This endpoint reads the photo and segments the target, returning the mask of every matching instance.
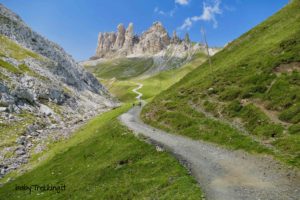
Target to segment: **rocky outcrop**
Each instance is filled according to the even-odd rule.
[[[32,30],[15,14],[0,4],[0,118],[0,178],[10,171],[17,169],[29,160],[31,155],[43,151],[51,142],[67,138],[73,133],[75,129],[81,125],[90,118],[115,106],[116,104],[111,98],[107,91],[92,74],[88,72],[80,65],[58,45],[48,40]],[[99,46],[108,51],[117,40],[121,41],[122,39],[115,37],[114,33],[99,35]],[[107,40],[103,41],[104,36]]]
[[[80,90],[84,90],[86,89],[91,90],[94,92],[100,92],[105,90],[99,82],[94,77],[89,75],[86,71],[73,60],[71,56],[66,53],[63,49],[56,44],[46,39],[30,29],[18,16],[10,11],[0,4],[0,34],[4,35],[11,39],[15,41],[19,44],[33,51],[54,61],[55,61],[55,65],[51,69],[52,73],[53,73],[59,77],[61,77],[61,80],[74,87]]]
[[[131,54],[133,49],[134,43],[134,30],[133,23],[130,23],[127,29],[126,30],[125,36],[125,40],[124,44],[122,48],[122,51],[124,51],[126,55],[127,54]]]
[[[134,27],[132,23],[130,23],[126,30],[122,24],[119,25],[116,33],[99,33],[97,49],[96,50],[96,54],[92,59],[101,58],[112,58],[128,56],[152,56],[161,52],[167,49],[171,45],[178,45],[186,48],[183,49],[189,50],[190,44],[191,43],[189,37],[182,40],[178,37],[175,30],[171,39],[168,34],[161,22],[154,22],[152,26],[148,30],[144,32],[139,36],[134,34]]]
[[[179,37],[177,35],[176,31],[173,31],[173,35],[170,42],[173,44],[179,44],[181,41]]]
[[[154,54],[159,52],[164,49],[170,44],[170,40],[169,36],[167,32],[160,22],[155,22],[152,27],[141,35],[140,40],[140,41],[137,45],[136,50],[138,53],[149,54]]]
[[[98,43],[97,54],[98,55],[101,57],[105,55],[107,51],[108,52],[113,51],[113,48],[116,41],[116,34],[112,32],[110,33],[99,33],[98,39]]]
[[[118,49],[122,48],[125,41],[125,32],[126,32],[125,28],[123,24],[119,24],[118,26],[118,30],[116,40],[113,47],[114,50],[118,50]]]
[[[173,33],[171,38],[161,22],[154,22],[151,27],[140,35],[136,35],[134,32],[134,27],[131,22],[125,31],[123,24],[118,25],[117,32],[103,33],[99,33],[97,49],[96,50],[96,55],[92,56],[89,61],[82,62],[83,65],[94,66],[107,60],[112,60],[127,57],[128,59],[135,58],[149,58],[153,60],[153,65],[144,73],[148,75],[156,73],[160,71],[166,70],[179,67],[188,62],[198,53],[206,54],[205,47],[202,43],[191,42],[188,32],[182,40],[177,34],[175,30]],[[216,53],[219,49],[211,48],[209,50],[212,54]]]

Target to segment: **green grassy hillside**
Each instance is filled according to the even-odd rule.
[[[47,59],[39,55],[20,46],[13,41],[6,37],[7,36],[0,35],[0,45],[1,43],[0,50],[0,69],[3,70],[7,71],[14,74],[21,75],[25,73],[27,73],[33,77],[42,78],[42,77],[35,72],[30,69],[29,67],[24,64],[21,64],[17,67],[5,61],[4,62],[4,58],[11,58],[15,59],[19,61],[23,61],[25,59],[31,58],[36,59],[42,61]],[[10,82],[9,77],[6,76],[2,73],[0,73],[0,80]]]
[[[181,166],[177,160],[165,152],[159,152],[151,145],[139,140],[128,130],[120,124],[116,118],[122,113],[129,109],[128,105],[112,111],[111,111],[96,118],[80,129],[71,139],[59,143],[52,147],[44,156],[44,161],[41,165],[10,182],[0,188],[0,199],[48,199],[46,200],[55,199],[201,199],[201,192],[195,180],[190,176],[185,168]],[[15,187],[25,185],[48,185],[46,184],[58,185],[56,186],[65,185],[65,191],[58,192],[54,191],[36,191],[32,190],[31,194],[27,191],[16,190]]]
[[[161,92],[165,90],[177,82],[183,77],[197,67],[206,60],[206,55],[202,53],[197,53],[194,57],[190,62],[178,68],[174,69],[172,69],[160,72],[150,77],[137,79],[135,81],[143,84],[144,86],[139,90],[142,94],[143,92],[143,97],[144,99],[148,99],[153,97],[157,95]]]
[[[93,73],[94,73],[95,76],[105,79],[115,78],[119,80],[123,80],[139,76],[152,67],[153,63],[153,59],[151,58],[117,58],[119,59],[114,59],[105,61],[95,66],[86,66],[86,69]]]
[[[274,155],[292,165],[300,167],[300,11],[300,0],[295,0],[279,12],[231,43],[224,49],[212,58],[212,69],[206,62],[186,76],[179,82],[158,96],[143,110],[142,117],[146,122],[163,129],[194,138],[214,142],[235,149],[243,149],[253,152],[262,152]]]
[[[13,58],[17,60],[22,60],[28,58],[33,58],[41,60],[46,58],[43,58],[39,55],[33,52],[23,48],[17,44],[13,41],[6,37],[7,36],[0,35],[0,45],[1,43],[0,50],[0,57],[9,57]]]
[[[190,72],[206,60],[206,55],[202,53],[197,53],[192,60],[192,61],[178,68],[163,71],[148,77],[142,76],[133,77],[125,80],[121,80],[116,78],[108,79],[104,78],[100,74],[94,73],[108,89],[111,93],[117,97],[120,101],[125,102],[130,102],[135,101],[136,94],[132,92],[132,89],[136,88],[138,83],[142,83],[143,87],[139,91],[143,93],[143,99],[147,99],[151,98],[170,87],[172,85],[177,82],[188,73]],[[144,63],[140,63],[141,65]]]

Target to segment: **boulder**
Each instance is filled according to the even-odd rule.
[[[26,134],[28,135],[32,135],[32,133],[33,133],[40,128],[39,127],[37,124],[32,124],[28,126],[26,130]]]
[[[6,112],[7,111],[7,107],[0,107],[0,112]]]
[[[20,146],[16,149],[15,154],[18,155],[22,155],[26,154],[26,151],[24,146]]]
[[[18,138],[16,142],[17,144],[21,145],[25,145],[26,143],[26,137],[24,136],[22,136]]]
[[[22,100],[20,101],[25,101],[30,104],[33,105],[35,104],[35,97],[33,93],[29,90],[26,88],[22,88],[18,87],[14,92],[13,90],[13,94],[19,101]]]
[[[40,110],[39,110],[41,114],[45,116],[49,116],[53,114],[54,113],[52,109],[51,110],[48,106],[41,104],[40,106]]]

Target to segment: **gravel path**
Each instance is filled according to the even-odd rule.
[[[254,156],[241,151],[229,151],[211,144],[199,141],[194,141],[186,137],[170,134],[160,130],[156,129],[145,124],[139,119],[141,108],[137,106],[126,113],[120,116],[120,121],[136,133],[145,136],[155,143],[173,154],[190,169],[192,174],[199,183],[204,192],[207,199],[233,200],[238,199],[259,199],[263,200],[272,199],[272,200],[279,199],[285,200],[292,199],[300,199],[300,177],[299,172],[284,168],[285,167],[268,157]]]
[[[205,142],[197,141],[181,136],[167,133],[144,124],[139,118],[141,107],[136,106],[126,113],[120,116],[120,121],[136,133],[147,137],[154,143],[170,152],[190,169],[192,174],[199,183],[204,192],[207,199],[224,200],[236,200],[234,199],[253,200],[257,199],[264,200],[281,200],[300,199],[300,173],[286,168],[269,157],[256,156],[240,151],[230,151]]]
[[[242,151],[230,151],[209,143],[194,140],[174,134],[170,134],[145,124],[140,119],[141,107],[136,106],[119,117],[119,120],[136,134],[140,134],[147,138],[153,143],[172,153],[178,159],[189,169],[200,185],[207,199],[216,200],[234,200],[238,199],[247,200],[300,200],[300,176],[299,171],[288,169],[271,158],[267,156],[259,156],[251,155]]]

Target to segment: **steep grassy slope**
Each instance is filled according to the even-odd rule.
[[[18,61],[21,61],[25,59],[36,59],[41,61],[45,61],[46,59],[38,54],[26,49],[25,49],[14,42],[5,36],[1,35],[0,36],[0,45],[1,43],[0,50],[0,68],[14,74],[21,75],[26,73],[31,76],[39,78],[43,78],[42,77],[32,70],[26,65],[25,64],[21,64],[17,67],[16,67],[9,63],[3,60],[5,58],[12,58]],[[3,82],[4,80],[8,81],[8,77],[4,75],[5,74],[1,72],[0,77]]]
[[[6,37],[2,35],[0,35],[0,44],[1,42],[0,51],[0,56],[3,57],[11,57],[16,59],[17,60],[21,60],[27,58],[34,58],[42,60],[43,58],[39,55],[38,54],[23,48],[12,41]]]
[[[128,79],[134,77],[141,75],[143,73],[149,69],[153,64],[153,59],[151,58],[118,58],[120,59],[116,59],[105,61],[95,66],[86,66],[86,69],[95,74],[95,76],[100,77],[105,79],[116,78],[120,80]]]
[[[201,199],[201,192],[196,182],[176,160],[164,152],[157,152],[154,147],[139,140],[116,120],[117,116],[126,111],[130,107],[124,106],[120,108],[104,114],[94,119],[82,128],[69,140],[57,144],[49,150],[43,158],[47,158],[42,165],[6,184],[0,188],[0,195],[1,199],[68,199]],[[58,193],[55,191],[38,191],[32,190],[31,194],[27,191],[15,190],[15,187],[25,185],[46,185],[44,184],[61,185],[66,185],[66,190]]]
[[[197,139],[212,141],[231,148],[272,154],[293,165],[300,167],[300,31],[300,0],[295,0],[279,12],[267,20],[228,45],[227,47],[212,58],[212,70],[207,62],[187,75],[182,80],[154,99],[150,104],[146,106],[142,114],[143,119],[148,123],[161,128]]]
[[[137,79],[135,81],[143,84],[143,86],[139,91],[143,94],[143,98],[146,99],[151,98],[155,96],[164,90],[165,90],[177,82],[183,77],[197,67],[206,60],[206,55],[202,53],[199,53],[193,56],[195,57],[188,63],[178,68],[169,70],[163,71],[154,75],[150,77]]]

